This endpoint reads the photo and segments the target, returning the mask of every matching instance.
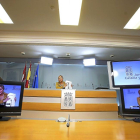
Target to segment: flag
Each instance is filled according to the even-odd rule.
[[[30,88],[30,82],[31,70],[31,64],[30,62],[30,67],[29,68],[27,77],[26,81],[25,88]]]
[[[38,64],[35,74],[34,80],[33,83],[32,88],[38,88],[38,82],[39,70],[39,64]]]
[[[22,80],[21,80],[23,83],[26,77],[26,63],[23,71]]]

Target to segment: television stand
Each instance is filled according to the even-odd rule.
[[[7,121],[11,119],[11,117],[4,117],[0,116],[0,121]]]
[[[136,118],[132,120],[135,122],[139,122],[140,124],[140,118]]]

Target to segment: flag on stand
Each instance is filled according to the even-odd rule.
[[[26,78],[26,63],[23,71],[22,80],[21,80],[23,83]]]
[[[38,64],[35,74],[34,80],[33,83],[32,88],[38,88],[38,82],[39,70],[39,64]]]
[[[29,68],[27,77],[26,81],[25,88],[30,88],[30,83],[31,71],[31,64],[30,62],[30,67]]]

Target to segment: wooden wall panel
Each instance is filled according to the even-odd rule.
[[[61,97],[61,90],[26,90],[25,88],[24,92],[24,96],[33,97]]]
[[[76,91],[76,98],[115,98],[117,97],[116,92],[117,91],[105,91],[101,90],[97,91],[93,90],[95,91]],[[24,92],[24,96],[33,97],[61,97],[61,90],[26,90],[25,88]]]
[[[64,111],[73,112],[100,112],[104,111],[102,112],[107,111],[118,111],[118,107],[117,104],[76,104],[75,110],[61,110],[61,104],[59,103],[35,103],[27,102],[23,102],[22,109],[25,110],[29,110],[44,111],[59,111],[66,112]]]
[[[76,97],[78,97],[83,98],[81,97],[85,98],[84,97],[90,98],[94,97],[99,98],[116,98],[117,97],[116,92],[117,91],[104,91],[101,90],[97,91],[76,91]]]

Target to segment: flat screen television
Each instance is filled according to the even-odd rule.
[[[5,81],[0,81],[0,120],[8,120],[11,118],[9,117],[4,117],[7,116],[17,116],[21,115],[22,102],[23,96],[24,87],[24,83],[22,82]]]
[[[111,62],[112,75],[113,87],[119,87],[125,85],[140,85],[140,61],[123,61],[119,62]]]
[[[140,117],[140,85],[138,86],[121,86],[120,89],[121,94],[122,108],[122,114],[123,116],[136,117]]]

